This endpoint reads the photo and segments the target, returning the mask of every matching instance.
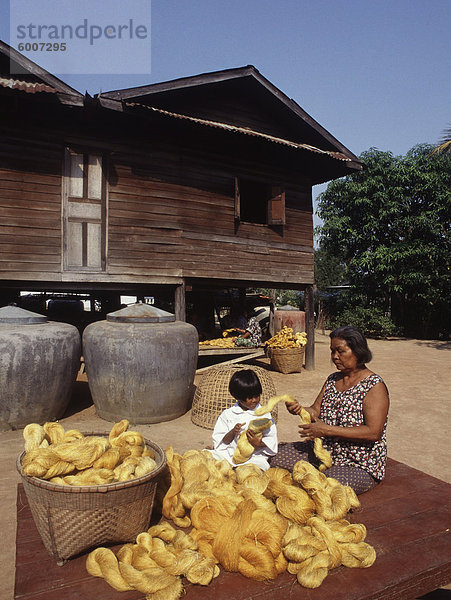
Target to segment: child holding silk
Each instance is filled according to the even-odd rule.
[[[247,461],[240,464],[255,464],[265,472],[269,467],[268,458],[276,454],[278,446],[276,427],[269,412],[260,417],[272,420],[271,426],[261,434],[255,434],[247,428],[250,422],[257,418],[254,411],[261,406],[260,399],[262,392],[261,382],[255,372],[249,368],[234,373],[230,379],[229,388],[230,394],[238,401],[233,406],[225,410],[219,415],[213,431],[213,450],[209,450],[217,460],[226,460],[234,467],[239,466],[232,461],[239,437],[242,431],[246,430],[247,439],[254,448],[252,455]]]

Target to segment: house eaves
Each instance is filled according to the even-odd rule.
[[[43,83],[23,81],[19,79],[11,78],[0,77],[0,87],[12,89],[25,92],[33,94],[43,92],[56,94],[57,90],[51,86]]]
[[[155,106],[156,102],[152,102],[152,97],[160,94],[177,92],[181,93],[186,89],[211,85],[241,79],[245,81],[251,80],[258,84],[261,89],[265,89],[271,97],[277,101],[291,114],[293,118],[298,119],[322,137],[329,146],[348,157],[353,161],[359,162],[358,157],[342,144],[307,113],[300,106],[297,102],[290,98],[269,81],[252,65],[235,68],[176,79],[165,82],[101,93],[102,98],[112,100],[144,103],[144,97],[151,105]]]
[[[79,106],[83,106],[84,96],[82,94],[23,55],[12,47],[0,40],[0,54],[9,59],[11,67],[9,73],[2,73],[3,79],[9,80],[13,80],[13,85],[3,82],[2,87],[23,91],[27,93],[45,92],[52,93],[56,93],[61,103]]]
[[[266,140],[270,142],[290,147],[295,149],[304,150],[328,156],[334,159],[346,162],[351,163],[354,168],[363,168],[360,162],[356,163],[349,157],[342,153],[320,149],[310,145],[291,141],[247,128],[210,120],[203,119],[169,111],[151,106],[134,102],[123,102],[123,105],[130,108],[140,108],[154,112],[171,118],[189,121],[200,125],[224,130],[233,133],[247,135]],[[106,103],[105,106],[110,108],[112,103]]]

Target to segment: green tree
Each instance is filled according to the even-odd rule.
[[[347,265],[347,274],[354,293],[364,299],[363,305],[376,307],[391,314],[394,321],[409,336],[424,337],[443,335],[449,330],[450,299],[449,292],[450,245],[451,157],[449,153],[431,154],[432,146],[423,144],[413,147],[404,157],[372,148],[360,155],[366,167],[361,171],[331,183],[319,198],[318,213],[324,223],[319,232],[321,245],[328,253]]]
[[[340,257],[330,252],[325,248],[321,246],[314,251],[314,263],[315,283],[318,289],[319,290],[324,291],[333,286],[341,285],[347,283],[347,267],[345,263],[343,263]]]

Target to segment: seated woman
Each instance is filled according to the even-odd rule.
[[[260,347],[262,340],[262,330],[256,318],[253,314],[249,316],[247,309],[243,309],[243,313],[242,313],[244,320],[242,327],[236,326],[235,330],[241,334],[235,339],[235,346],[240,347]]]
[[[389,401],[388,390],[381,377],[366,367],[366,363],[373,358],[366,339],[358,329],[350,326],[343,326],[330,333],[331,358],[339,372],[329,375],[315,401],[310,407],[305,407],[311,417],[312,423],[298,426],[302,441],[279,446],[278,454],[271,459],[271,467],[281,467],[291,470],[298,460],[308,460],[315,463],[312,446],[313,440],[318,437],[323,438],[323,446],[331,453],[333,464],[324,474],[352,487],[357,494],[361,494],[378,484],[384,478],[387,453],[386,430]],[[287,406],[290,413],[298,415],[301,411],[301,406],[297,402]]]

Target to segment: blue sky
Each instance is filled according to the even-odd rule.
[[[69,75],[54,73],[76,89],[91,93],[164,81],[180,77],[251,64],[357,155],[371,146],[403,155],[418,142],[438,142],[451,119],[451,45],[449,31],[451,20],[451,0],[159,0],[152,0],[149,51],[151,55],[151,73],[140,75]],[[9,1],[0,0],[0,38],[9,43]],[[116,43],[105,67],[105,72],[113,73],[121,46]],[[58,0],[58,7],[67,5],[67,19],[71,17],[73,0]],[[96,0],[92,5],[110,7],[112,2]],[[314,191],[315,197],[325,186],[317,186]],[[80,65],[89,61],[81,53]],[[40,0],[32,0],[34,5],[39,5]]]

